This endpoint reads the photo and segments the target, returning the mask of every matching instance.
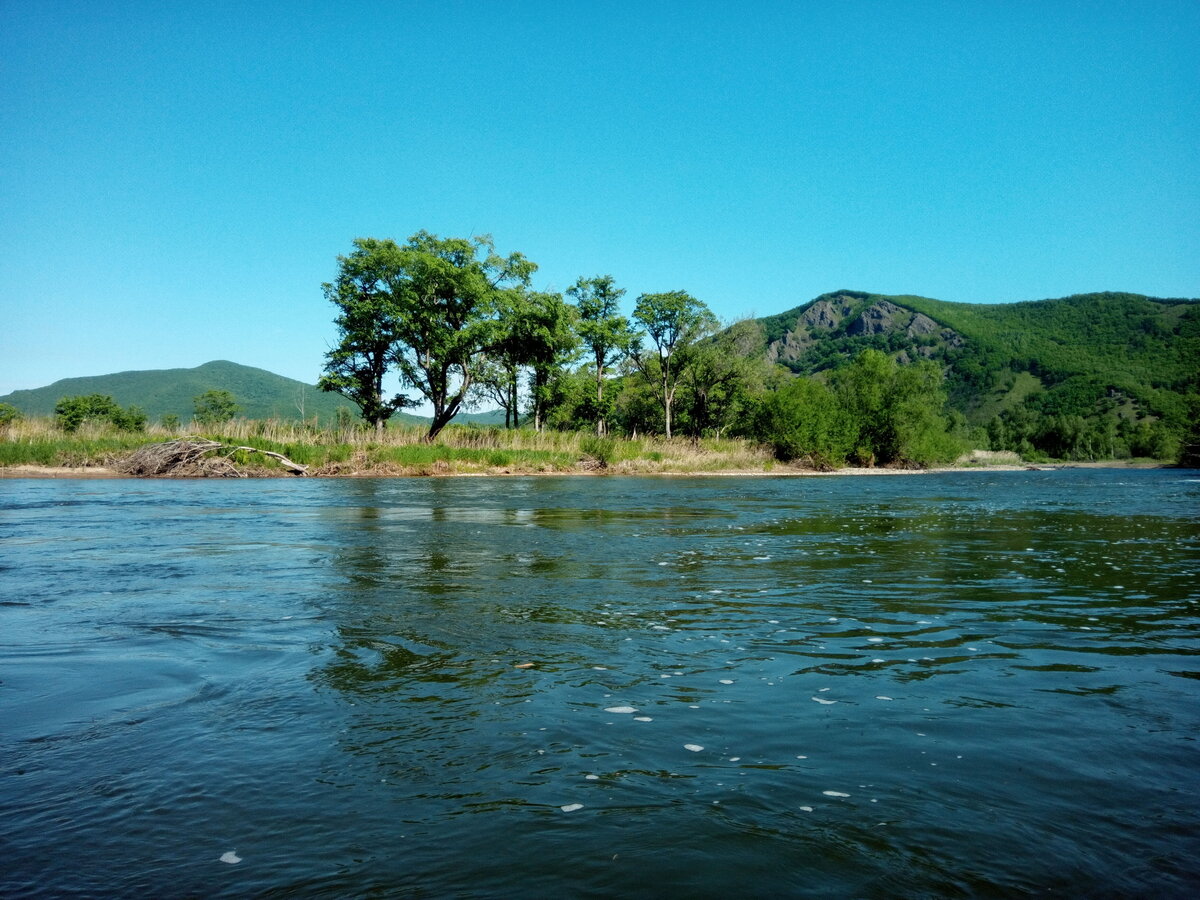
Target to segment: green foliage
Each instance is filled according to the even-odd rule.
[[[172,430],[178,429],[180,425],[180,417],[173,413],[163,414],[160,420],[161,424],[165,429]]]
[[[836,372],[833,383],[842,405],[854,424],[855,434],[853,458],[865,465],[911,464],[924,465],[951,460],[964,449],[950,434],[951,423],[945,414],[946,396],[943,389],[943,376],[938,367],[927,361],[901,366],[880,351],[867,350],[849,366]]]
[[[0,403],[0,427],[4,427],[19,421],[22,417],[22,413],[15,407],[7,403]]]
[[[495,338],[488,350],[488,364],[480,369],[478,381],[488,396],[498,402],[505,412],[506,426],[519,426],[520,375],[524,369],[529,373],[530,408],[537,428],[542,428],[553,398],[551,383],[557,373],[574,355],[579,342],[574,329],[576,311],[557,293],[529,292],[519,288],[502,294]]]
[[[635,341],[634,334],[629,322],[619,311],[619,300],[625,293],[624,289],[617,288],[611,274],[586,279],[581,277],[566,292],[575,300],[578,317],[577,329],[581,342],[591,354],[595,379],[595,399],[591,414],[598,436],[606,431],[606,422],[611,412],[611,403],[605,403],[604,388],[608,368],[631,351]]]
[[[800,377],[768,396],[758,411],[755,430],[760,440],[771,445],[777,458],[784,461],[801,460],[817,469],[831,469],[844,465],[854,446],[856,435],[853,422],[832,391],[824,384],[813,379]]]
[[[1183,466],[1200,468],[1200,395],[1195,394],[1188,396],[1187,405],[1187,417],[1188,425],[1182,436],[1178,455],[1178,463]]]
[[[237,415],[240,409],[235,397],[229,391],[223,390],[211,389],[194,397],[193,401],[194,417],[197,422],[209,426],[229,421]]]
[[[489,236],[468,239],[444,238],[421,230],[402,247],[391,240],[356,239],[351,255],[339,258],[338,281],[324,286],[325,294],[342,311],[336,320],[341,340],[327,356],[321,389],[339,392],[359,405],[365,418],[379,429],[392,413],[411,402],[401,394],[385,400],[382,390],[383,379],[395,366],[404,384],[419,391],[434,408],[428,437],[431,441],[458,413],[474,383],[485,351],[497,341],[497,315],[511,292],[527,288],[536,266],[519,253],[499,257]]]
[[[681,376],[679,404],[679,419],[684,431],[694,437],[710,434],[719,435],[729,430],[747,430],[740,424],[750,422],[772,378],[772,368],[754,351],[762,342],[762,326],[757,322],[743,320],[726,329],[711,339],[697,343],[691,350],[688,365]]]
[[[835,372],[831,387],[811,378],[798,378],[765,399],[757,415],[755,432],[759,439],[771,445],[781,460],[800,459],[819,468],[834,468],[851,461],[863,465],[927,465],[951,460],[960,454],[964,446],[955,435],[956,422],[946,415],[941,372],[928,362],[902,367],[881,352],[867,350],[848,367]]]
[[[64,397],[60,399],[55,408],[56,424],[66,432],[74,432],[84,425],[90,423],[109,423],[121,431],[134,432],[144,432],[148,417],[140,408],[133,406],[123,409],[109,395],[91,394],[93,395]]]
[[[638,342],[633,345],[632,357],[645,378],[659,386],[659,398],[664,414],[664,431],[669,439],[672,435],[672,415],[677,385],[682,374],[694,360],[693,348],[701,340],[716,331],[718,320],[705,304],[683,291],[673,291],[664,293],[644,294],[638,298],[634,313],[634,319],[654,345],[653,350],[644,351]]]

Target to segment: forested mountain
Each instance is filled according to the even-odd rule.
[[[293,419],[319,417],[323,421],[333,421],[338,407],[347,407],[354,416],[358,412],[347,400],[320,391],[314,386],[263,370],[226,361],[214,361],[192,368],[132,371],[101,375],[64,379],[42,388],[17,391],[0,398],[28,415],[53,416],[56,403],[63,397],[98,394],[111,396],[118,405],[140,407],[152,421],[172,414],[184,422],[192,418],[194,398],[210,390],[222,390],[231,393],[245,417]]]
[[[1096,293],[1042,301],[992,305],[951,303],[915,296],[887,296],[854,291],[836,291],[778,315],[760,319],[764,357],[799,374],[812,375],[839,368],[867,348],[881,350],[903,363],[929,358],[945,369],[950,402],[972,424],[986,427],[993,449],[1039,450],[1061,456],[1065,444],[1090,429],[1095,440],[1133,442],[1136,455],[1160,455],[1170,430],[1177,432],[1186,422],[1188,395],[1200,394],[1200,303],[1194,300],[1160,299],[1125,293]]]

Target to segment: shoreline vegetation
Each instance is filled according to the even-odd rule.
[[[106,424],[88,424],[71,433],[61,430],[50,419],[23,419],[0,428],[0,478],[231,477],[298,477],[293,464],[308,477],[383,477],[536,475],[789,476],[910,474],[949,471],[986,471],[1081,467],[1163,467],[1169,462],[1149,459],[1088,461],[1027,461],[1010,452],[973,451],[947,466],[815,467],[800,461],[779,462],[770,447],[742,438],[597,437],[588,433],[448,425],[435,444],[427,442],[423,426],[392,426],[381,434],[361,427],[330,428],[276,421],[233,420],[217,426],[182,429],[151,425],[144,432],[126,433]],[[130,458],[138,451],[179,440],[207,442],[212,466],[188,466],[148,477],[128,472]]]

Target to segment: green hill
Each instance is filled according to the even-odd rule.
[[[226,361],[213,361],[191,369],[146,370],[64,379],[42,388],[16,391],[0,398],[30,416],[53,416],[55,404],[64,396],[98,394],[109,395],[123,407],[140,406],[154,422],[171,413],[184,421],[190,420],[194,410],[193,398],[209,390],[225,390],[233,394],[245,417],[259,419],[274,418],[293,420],[317,416],[324,422],[333,421],[338,407],[346,407],[356,416],[357,409],[344,398],[322,392],[314,386],[263,370]]]
[[[341,396],[320,391],[317,387],[264,370],[227,361],[212,361],[191,369],[146,370],[64,379],[42,388],[16,391],[0,398],[0,402],[10,404],[28,416],[51,416],[59,399],[65,396],[99,394],[111,396],[122,407],[141,406],[152,422],[173,414],[186,422],[193,416],[195,397],[209,390],[225,390],[233,394],[241,410],[240,415],[250,419],[311,420],[315,415],[324,425],[334,421],[339,407],[345,407],[356,420],[359,414],[356,406]],[[503,411],[460,414],[456,421],[483,425],[504,424]],[[427,425],[430,419],[401,412],[392,418],[394,422]]]
[[[1120,439],[1131,445],[1156,443],[1157,452],[1164,452],[1163,442],[1186,426],[1188,397],[1200,393],[1200,301],[1152,298],[1128,293],[1095,293],[1041,301],[993,305],[952,303],[916,296],[892,296],[845,290],[829,293],[779,315],[761,319],[766,358],[801,374],[815,374],[841,366],[866,348],[880,349],[905,362],[920,358],[935,360],[945,368],[952,405],[971,423],[987,427],[999,448],[1061,450],[1061,433],[1086,429],[1105,433],[1111,446]]]

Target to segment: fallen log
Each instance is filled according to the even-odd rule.
[[[294,462],[279,453],[246,446],[234,446],[207,439],[188,438],[143,446],[124,459],[113,462],[113,468],[124,474],[143,477],[247,477],[229,461],[228,456],[240,451],[260,454],[276,459],[285,468],[294,474],[306,476],[308,467]]]

